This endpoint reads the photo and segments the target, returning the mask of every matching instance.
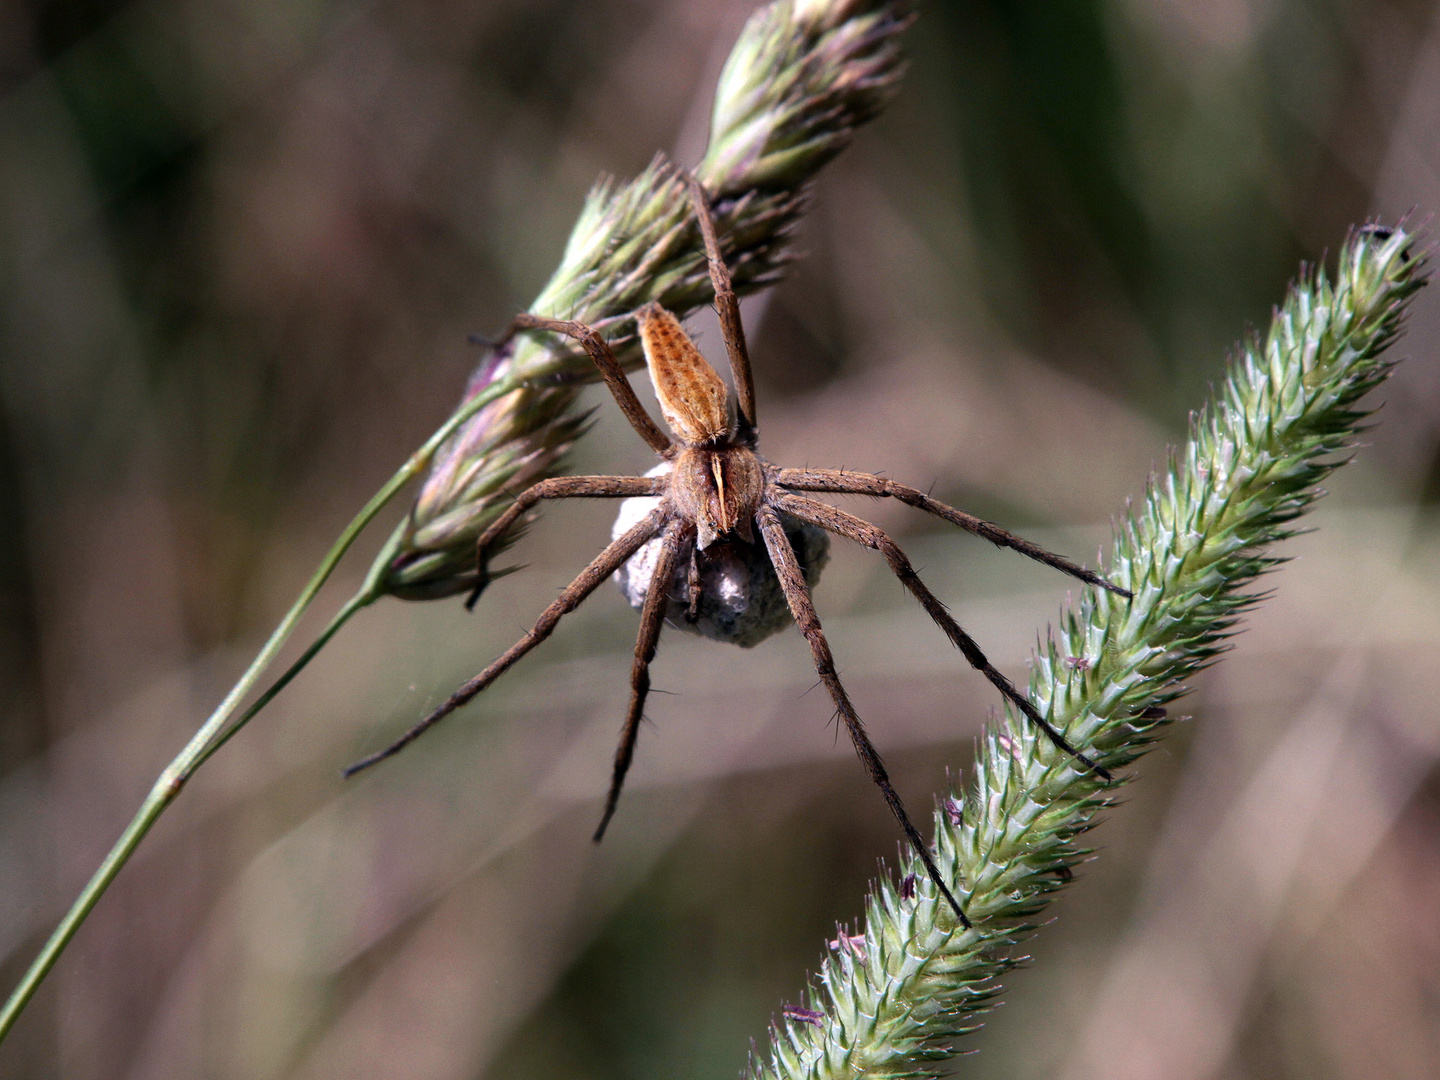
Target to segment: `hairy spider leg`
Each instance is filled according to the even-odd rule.
[[[846,727],[857,754],[872,780],[876,784],[936,886],[954,910],[962,925],[969,929],[971,923],[945,882],[923,839],[911,821],[879,755],[870,741],[862,723],[838,677],[831,652],[794,550],[774,509],[768,505],[761,505],[756,517],[773,565],[796,623],[810,646],[816,669]]]
[[[626,776],[632,762],[645,703],[650,687],[649,666],[654,657],[665,617],[671,584],[687,534],[693,537],[694,529],[683,521],[671,521],[663,534],[660,550],[642,609],[631,678],[632,696],[615,755],[612,780],[601,819],[593,837],[595,844],[600,842],[616,809]]]
[[[519,330],[543,330],[557,333],[576,340],[592,359],[622,411],[642,439],[661,456],[669,459],[674,447],[673,441],[653,420],[640,402],[609,345],[596,330],[580,322],[548,318],[523,312],[515,317],[499,343],[506,344]]]
[[[1094,586],[1103,588],[1126,599],[1134,598],[1132,593],[1062,557],[1012,534],[992,523],[949,506],[918,490],[876,475],[842,470],[781,468],[774,473],[774,483],[792,490],[894,498],[939,517],[1000,547],[1008,548]]]
[[[774,499],[773,504],[795,517],[882,553],[896,576],[976,670],[980,672],[1060,749],[1106,780],[1114,778],[1110,772],[1079,751],[1042,717],[1027,697],[1019,692],[1005,675],[993,667],[975,642],[953,618],[940,600],[926,587],[901,549],[888,535],[872,524],[829,505],[801,496],[786,494]]]
[[[518,518],[542,500],[578,497],[622,497],[655,496],[663,494],[666,480],[660,477],[590,476],[568,476],[541,480],[522,491],[509,508],[486,529],[477,542],[478,581],[464,605],[470,611],[490,580],[487,565],[487,550],[507,533]]]
[[[657,508],[640,522],[606,547],[541,614],[533,628],[513,646],[477,675],[458,688],[450,698],[388,747],[348,767],[343,774],[347,778],[397,753],[442,719],[471,700],[527,653],[550,636],[561,617],[573,610],[642,546],[660,533],[665,524],[665,513]]]
[[[704,243],[714,297],[714,306],[719,318],[736,391],[741,432],[747,441],[752,441],[757,427],[755,395],[750,361],[737,298],[728,267],[724,260],[707,195],[699,180],[691,173],[688,182],[692,201]]]

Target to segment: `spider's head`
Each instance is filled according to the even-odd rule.
[[[754,450],[736,437],[737,427],[731,412],[726,385],[686,333],[677,318],[654,301],[635,313],[651,379],[666,421],[679,442],[670,493],[674,505],[696,525],[697,546],[703,550],[718,538],[732,536],[753,544],[752,520],[763,492],[763,471]]]

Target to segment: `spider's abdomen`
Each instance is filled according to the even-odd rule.
[[[666,422],[683,442],[692,445],[725,437],[732,430],[725,383],[691,340],[678,319],[656,302],[650,302],[636,311],[636,320],[651,379]]]
[[[699,572],[699,599],[691,619],[692,599],[689,580],[692,548],[683,551],[670,586],[666,617],[675,627],[718,641],[751,647],[794,622],[763,542],[749,543],[733,535],[715,541],[703,550],[694,552]],[[808,582],[813,587],[829,558],[828,533],[782,514],[781,519]],[[659,554],[659,540],[647,544],[616,572],[616,582],[632,606],[642,608]],[[657,498],[629,498],[622,503],[614,526],[614,535],[620,535],[654,509]]]

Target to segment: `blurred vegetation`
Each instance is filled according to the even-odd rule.
[[[680,0],[493,0],[273,5],[250,0],[17,3],[0,9],[0,975],[8,988],[173,750],[216,700],[349,515],[452,408],[477,357],[464,335],[498,328],[548,277],[584,192],[600,171],[633,176],[659,147],[690,161],[702,144],[707,89],[751,5]],[[342,788],[336,774],[505,646],[607,535],[603,508],[548,512],[518,553],[531,564],[467,620],[457,603],[378,606],[211,767],[120,881],[0,1054],[0,1077],[604,1077],[733,1075],[781,1000],[799,1001],[804,975],[897,840],[883,807],[832,735],[796,635],[745,653],[671,636],[662,642],[655,704],[627,799],[603,849],[588,846],[622,703],[635,620],[619,597],[596,598],[533,660],[379,776]],[[1300,259],[1320,259],[1355,221],[1440,206],[1440,22],[1418,1],[923,3],[902,97],[821,182],[793,277],[748,313],[771,459],[881,469],[1083,558],[1174,438],[1246,324],[1262,325]],[[1440,310],[1422,296],[1378,429],[1234,652],[1189,701],[1197,720],[1143,766],[1131,803],[1096,837],[1106,850],[1062,906],[963,1071],[989,1077],[1427,1077],[1440,1054],[1440,924],[1437,532]],[[864,554],[842,554],[816,595],[851,690],[914,808],[966,762],[992,699]],[[874,507],[971,631],[1013,672],[1066,585],[889,508]],[[643,470],[648,455],[608,410],[575,457],[580,471]]]

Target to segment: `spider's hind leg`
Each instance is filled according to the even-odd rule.
[[[797,495],[784,494],[774,498],[774,505],[795,517],[881,552],[895,574],[973,667],[981,673],[1060,749],[1106,780],[1113,779],[1110,772],[1074,747],[1064,736],[1042,717],[1026,696],[1018,691],[1006,676],[991,665],[979,646],[953,618],[940,600],[926,587],[901,549],[887,534],[872,524],[829,505]]]
[[[650,688],[649,666],[655,654],[668,603],[670,588],[688,530],[694,528],[680,521],[670,523],[663,535],[659,553],[642,610],[631,680],[632,696],[614,761],[612,781],[601,820],[593,836],[593,842],[600,842],[616,809],[625,778],[632,761],[645,702]]]
[[[553,319],[525,312],[516,316],[498,344],[505,344],[518,332],[524,330],[542,330],[560,334],[577,341],[593,361],[620,408],[636,431],[648,445],[664,458],[673,453],[674,443],[653,420],[640,402],[609,345],[595,329],[577,321]]]
[[[795,620],[810,646],[818,675],[828,691],[849,734],[857,754],[895,816],[935,885],[953,909],[961,924],[969,929],[971,922],[945,882],[922,837],[912,822],[891,782],[882,760],[871,742],[836,672],[832,655],[813,604],[813,600],[793,548],[775,511],[768,505],[762,505],[755,517]]]

